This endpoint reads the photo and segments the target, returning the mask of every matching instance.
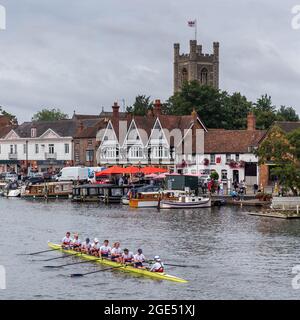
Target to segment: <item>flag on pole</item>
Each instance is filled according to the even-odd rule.
[[[196,20],[191,20],[189,21],[188,22],[188,26],[191,27],[195,27],[196,25]]]

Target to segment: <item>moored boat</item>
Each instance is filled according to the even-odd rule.
[[[211,207],[211,199],[207,197],[193,196],[187,195],[183,195],[176,199],[177,200],[162,199],[159,203],[159,208],[164,209],[174,209],[178,208],[182,209],[195,208],[204,208]]]
[[[135,208],[141,208],[158,207],[161,200],[166,199],[170,200],[174,200],[178,199],[180,195],[185,194],[185,191],[179,190],[163,190],[165,191],[149,192],[137,192],[133,198],[130,198],[129,202],[129,206]]]
[[[51,248],[59,251],[77,256],[83,259],[89,260],[96,263],[109,266],[119,268],[117,269],[126,272],[133,273],[159,280],[165,280],[182,283],[187,283],[188,281],[184,279],[164,273],[152,272],[148,271],[150,270],[137,268],[127,265],[122,265],[121,263],[115,262],[111,260],[103,258],[104,259],[100,259],[94,256],[77,252],[73,250],[67,249],[63,249],[60,244],[56,244],[49,242],[48,245]]]
[[[15,182],[9,182],[4,188],[3,192],[3,196],[11,198],[18,197],[20,197],[21,193],[21,189],[17,181],[13,181]]]
[[[47,198],[45,199],[52,198],[70,198],[72,193],[73,186],[73,182],[46,182],[48,183],[36,184],[30,184],[22,187],[21,190],[21,197],[28,198]]]

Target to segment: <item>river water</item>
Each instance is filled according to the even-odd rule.
[[[50,202],[0,198],[0,264],[6,268],[6,290],[0,290],[0,299],[300,299],[300,290],[293,289],[292,284],[293,277],[292,268],[300,262],[300,220],[282,220],[248,215],[246,208],[233,207],[187,210],[166,210],[160,212],[155,209],[131,209],[123,205],[79,204],[64,200],[48,201]],[[166,272],[190,280],[187,284],[159,281],[124,273],[117,270],[98,273],[80,278],[70,278],[69,274],[93,271],[104,267],[91,264],[75,265],[60,269],[45,269],[44,265],[57,265],[77,261],[73,256],[44,263],[38,260],[59,256],[59,252],[51,252],[33,256],[24,256],[18,254],[46,250],[48,240],[59,242],[67,230],[79,232],[82,239],[87,236],[101,239],[120,240],[123,248],[128,247],[133,251],[142,247],[147,259],[159,254],[166,263],[193,265],[198,265],[198,268],[169,267]]]

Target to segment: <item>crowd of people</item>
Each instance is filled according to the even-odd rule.
[[[71,249],[75,251],[90,255],[104,259],[109,259],[116,262],[126,265],[131,265],[137,268],[145,268],[144,263],[147,262],[142,250],[143,249],[138,249],[136,254],[133,254],[130,250],[126,248],[122,250],[118,241],[113,244],[112,249],[109,245],[109,240],[104,240],[102,246],[97,238],[92,241],[87,237],[84,242],[81,242],[79,236],[76,232],[72,238],[70,232],[67,232],[65,236],[62,240],[61,246],[65,249]],[[148,271],[155,272],[164,272],[164,265],[159,256],[155,256]]]

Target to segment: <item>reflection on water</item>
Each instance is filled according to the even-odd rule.
[[[7,268],[7,290],[0,292],[0,298],[29,299],[147,299],[234,299],[238,298],[259,299],[299,299],[300,292],[291,288],[292,275],[291,268],[299,262],[298,245],[300,221],[264,218],[247,215],[247,208],[227,207],[204,209],[180,210],[132,209],[121,205],[81,204],[63,200],[45,202],[0,198],[1,213],[0,236],[0,263]],[[165,262],[200,266],[196,268],[169,267],[168,273],[190,280],[187,284],[158,281],[117,271],[94,274],[83,278],[69,278],[70,273],[79,273],[92,271],[103,267],[90,264],[75,265],[60,269],[44,269],[45,262],[31,260],[41,260],[57,256],[58,252],[50,252],[35,256],[22,256],[17,254],[47,249],[47,240],[59,241],[67,230],[79,232],[82,239],[96,236],[101,239],[120,240],[123,248],[128,247],[132,250],[142,247],[145,255],[150,258],[157,254],[161,255]],[[55,265],[76,261],[76,258],[68,258],[50,261]],[[135,291],[137,286],[141,289],[137,298]]]

